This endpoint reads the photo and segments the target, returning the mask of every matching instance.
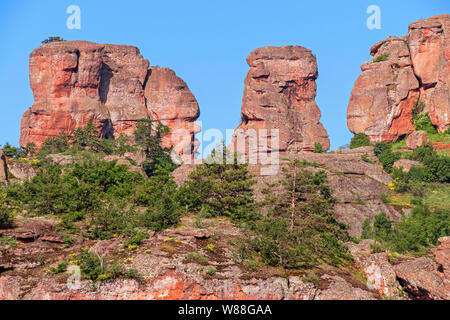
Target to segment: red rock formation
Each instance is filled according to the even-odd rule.
[[[176,76],[175,72],[167,68],[161,68],[151,67],[149,77],[145,89],[145,95],[148,109],[150,110],[152,118],[160,121],[171,129],[171,133],[163,138],[163,146],[168,147],[174,146],[174,150],[179,154],[185,157],[193,156],[198,145],[193,136],[200,131],[199,127],[195,124],[195,120],[199,117],[200,113],[197,101],[184,81],[180,78]]]
[[[442,133],[449,125],[449,75],[450,45],[448,32],[450,23],[450,15],[441,15],[425,20],[416,22],[410,25],[408,37],[389,38],[374,45],[371,49],[371,53],[374,57],[372,61],[364,63],[361,68],[362,73],[356,82],[350,98],[347,115],[347,123],[350,131],[356,134],[362,132],[369,136],[372,142],[390,142],[414,131],[412,111],[419,100],[425,103],[425,111],[429,111],[432,122]]]
[[[406,144],[408,149],[413,150],[420,146],[431,143],[430,142],[430,140],[426,131],[416,131],[409,135],[407,139],[406,140]]]
[[[310,50],[297,46],[286,46],[282,47],[266,47],[254,50],[247,58],[250,69],[246,78],[241,116],[242,122],[236,130],[232,146],[240,139],[250,140],[250,130],[254,129],[261,136],[259,129],[267,129],[267,133],[263,138],[267,137],[267,142],[258,140],[260,147],[259,152],[271,151],[271,138],[274,134],[272,129],[279,129],[279,151],[299,152],[306,151],[313,151],[315,142],[321,143],[324,149],[328,149],[330,145],[327,133],[320,121],[321,113],[315,101],[316,91],[316,85],[315,81],[318,77],[317,62]],[[246,154],[250,153],[247,147],[237,144],[237,150]]]
[[[158,92],[158,87],[146,91],[145,84],[155,82],[149,70],[149,61],[144,59],[137,48],[130,46],[99,44],[81,41],[47,43],[33,51],[30,57],[30,82],[33,90],[35,101],[32,107],[26,111],[22,120],[20,144],[24,146],[33,141],[39,148],[48,137],[56,136],[62,131],[69,134],[79,127],[84,127],[89,119],[93,118],[96,126],[104,137],[118,137],[121,133],[128,134],[134,131],[137,119],[150,118],[152,113],[158,115],[157,119],[166,120],[161,115],[170,110],[172,122],[165,121],[172,131],[182,127],[190,127],[198,116],[198,105],[184,82],[171,71],[164,69],[173,76],[164,78],[165,83],[160,87],[163,92]],[[183,94],[176,99],[170,98],[165,100],[160,97],[166,94],[174,94],[180,87]],[[156,110],[150,109],[146,102],[158,101]],[[175,145],[166,143],[167,148]],[[174,91],[166,90],[174,87]],[[190,141],[194,140],[189,136]]]
[[[398,280],[402,284],[413,299],[426,300],[450,300],[450,294],[450,237],[439,238],[440,246],[432,251],[435,256],[434,260],[427,257],[423,257],[398,264],[394,267]]]

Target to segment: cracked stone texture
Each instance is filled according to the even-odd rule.
[[[35,101],[32,107],[25,112],[22,119],[20,143],[23,147],[33,141],[39,149],[47,138],[56,136],[62,131],[70,135],[77,127],[84,127],[90,119],[94,119],[94,123],[102,137],[111,138],[126,134],[130,134],[136,129],[136,119],[149,118],[163,121],[173,131],[182,128],[189,128],[188,135],[190,146],[184,145],[181,149],[194,150],[193,134],[195,121],[199,115],[198,104],[186,84],[169,69],[156,70],[149,67],[149,61],[143,58],[138,48],[124,45],[99,44],[83,41],[71,41],[46,44],[33,51],[30,56],[30,82]],[[170,147],[175,146],[179,141],[165,137],[165,146]],[[171,115],[170,118],[163,117],[166,113]],[[150,84],[150,89],[145,87]]]
[[[349,130],[354,133],[364,133],[369,136],[372,142],[390,142],[414,131],[412,111],[419,99],[425,103],[424,111],[428,111],[432,122],[437,127],[439,132],[445,131],[449,126],[450,97],[449,93],[450,77],[449,73],[450,59],[450,43],[449,39],[450,21],[450,15],[439,15],[428,19],[415,22],[410,25],[408,36],[404,37],[389,38],[374,45],[370,50],[374,60],[364,63],[361,68],[362,73],[356,81],[350,99],[347,112],[347,122]],[[383,55],[388,55],[384,61],[373,62]]]
[[[318,76],[318,72],[316,59],[310,50],[299,46],[284,46],[282,47],[265,47],[257,49],[251,52],[247,59],[250,69],[245,80],[241,116],[242,122],[235,131],[232,146],[239,152],[247,156],[255,157],[260,153],[275,151],[288,152],[313,152],[315,143],[320,143],[326,151],[330,145],[327,132],[319,121],[321,117],[321,113],[315,101],[316,93],[316,80]],[[273,129],[279,129],[279,146],[272,145],[272,138],[277,134]],[[253,144],[254,131],[259,135],[257,143]],[[250,144],[259,146],[258,150],[251,150]],[[265,132],[259,130],[268,130]]]

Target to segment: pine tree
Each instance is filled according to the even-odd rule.
[[[197,213],[206,209],[210,216],[226,216],[230,217],[235,221],[249,220],[254,214],[254,203],[252,185],[256,182],[251,177],[249,173],[247,164],[239,164],[237,160],[237,156],[227,151],[226,147],[223,145],[217,149],[213,150],[211,155],[204,163],[200,165],[189,175],[189,179],[181,190],[183,201],[193,212]]]

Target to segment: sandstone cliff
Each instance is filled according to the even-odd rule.
[[[233,143],[237,151],[247,155],[252,153],[247,145],[252,138],[251,133],[252,128],[259,136],[259,152],[278,151],[271,148],[271,139],[274,135],[273,129],[279,129],[279,143],[278,152],[313,152],[315,142],[321,143],[324,150],[328,149],[330,145],[327,133],[320,121],[321,113],[315,101],[316,91],[316,80],[318,76],[318,72],[316,59],[310,50],[297,46],[284,46],[282,47],[265,47],[252,51],[247,59],[250,69],[246,77],[241,116],[242,122],[235,131]],[[263,135],[260,129],[266,129],[268,133]],[[246,141],[239,146],[238,141]],[[269,143],[264,143],[266,138]]]
[[[347,113],[347,123],[351,133],[365,133],[374,142],[390,142],[414,131],[412,111],[420,99],[425,105],[424,111],[428,111],[432,122],[441,133],[449,127],[450,97],[449,93],[450,79],[450,15],[441,15],[413,23],[409,27],[408,37],[389,38],[374,45],[371,49],[372,61],[364,63],[361,68],[362,73],[356,82],[351,95]]]
[[[48,137],[56,136],[62,131],[69,134],[79,127],[84,127],[89,119],[93,118],[96,126],[103,137],[108,138],[118,137],[122,133],[129,134],[134,131],[137,119],[148,118],[163,121],[174,132],[181,128],[188,132],[189,145],[178,149],[184,149],[183,155],[190,157],[194,150],[194,141],[195,121],[199,115],[198,104],[186,84],[169,69],[150,68],[148,60],[144,59],[137,48],[131,46],[100,44],[81,41],[47,43],[33,51],[30,56],[30,82],[35,101],[32,107],[26,111],[22,119],[20,143],[23,146],[33,141],[39,148]],[[178,144],[180,137],[172,138],[172,133],[165,138],[165,146],[174,147]]]

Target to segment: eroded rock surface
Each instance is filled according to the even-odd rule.
[[[242,122],[236,130],[232,144],[238,152],[246,155],[255,156],[259,153],[276,151],[285,152],[310,152],[314,150],[315,143],[320,143],[325,151],[330,145],[327,132],[319,121],[321,116],[320,111],[315,101],[316,91],[316,80],[318,76],[317,63],[315,57],[310,50],[297,46],[285,46],[283,47],[266,47],[257,49],[250,53],[247,59],[250,69],[246,77],[241,116]],[[276,134],[273,129],[279,129],[279,146],[272,145]],[[251,140],[258,134],[258,141]],[[258,147],[255,151],[254,147]]]
[[[449,126],[450,97],[449,92],[450,78],[449,74],[450,48],[449,34],[450,26],[450,15],[441,15],[410,24],[408,37],[389,38],[374,45],[371,49],[372,61],[364,63],[361,68],[362,72],[356,82],[351,95],[347,113],[347,123],[351,133],[365,133],[374,142],[390,142],[414,131],[413,116],[412,111],[420,102],[424,103],[424,111],[428,111],[433,124],[437,127],[439,132],[445,131]]]
[[[160,71],[151,72],[148,60],[144,59],[136,47],[120,45],[99,44],[83,41],[46,43],[30,54],[30,82],[35,101],[32,107],[26,111],[22,119],[20,143],[23,147],[33,141],[39,149],[47,138],[56,136],[63,132],[70,135],[77,127],[84,127],[90,119],[94,119],[94,123],[102,137],[115,138],[122,134],[130,134],[136,129],[136,120],[147,119],[162,120],[173,131],[182,128],[188,128],[188,140],[192,145],[184,148],[191,150],[194,144],[192,136],[194,122],[199,116],[198,104],[186,84],[169,69],[162,69],[167,76],[160,76]],[[166,147],[177,146],[178,140],[166,138]],[[148,83],[151,88],[145,88]]]

